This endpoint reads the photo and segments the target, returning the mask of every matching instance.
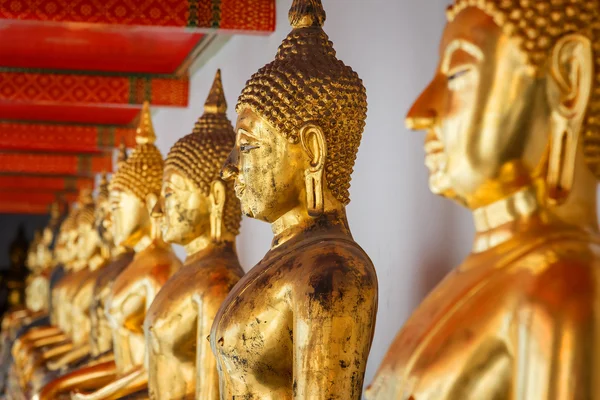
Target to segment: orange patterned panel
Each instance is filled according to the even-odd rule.
[[[155,105],[186,106],[189,82],[187,77],[179,78],[145,78],[112,76],[17,72],[0,72],[0,101],[90,104],[141,104],[146,100]]]
[[[275,0],[220,0],[220,15],[219,28],[227,30],[245,30],[261,32],[271,32],[275,30]]]
[[[61,22],[78,22],[108,24],[166,26],[187,26],[190,2],[179,0],[41,0],[0,0],[0,18]]]
[[[93,187],[94,183],[94,178],[72,177],[59,177],[35,175],[4,175],[0,177],[0,190],[16,190],[27,191],[31,190],[50,191],[54,192],[59,191],[78,191],[83,188]]]
[[[79,152],[94,152],[117,146],[123,138],[127,146],[132,147],[135,142],[135,128],[129,128],[94,126],[46,124],[0,122],[0,150],[20,150]]]
[[[73,175],[77,174],[86,175],[108,171],[112,171],[112,154],[98,156],[78,155],[45,154],[9,153],[0,153],[0,173],[37,173],[63,175]]]
[[[275,27],[275,0],[46,0],[0,0],[0,19],[9,19],[62,22],[77,22],[97,24],[128,25],[135,25],[159,27],[184,27],[217,28],[239,31],[272,32]]]

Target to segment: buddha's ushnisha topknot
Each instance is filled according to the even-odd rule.
[[[126,144],[125,143],[123,139],[120,144],[118,149],[117,160],[117,169],[121,167],[127,160],[128,157]]]
[[[69,231],[73,230],[77,228],[77,220],[80,207],[79,206],[79,201],[72,203],[66,217],[63,221],[59,229],[59,233],[65,233]]]
[[[107,202],[108,202],[109,196],[109,182],[106,173],[102,173],[100,179],[98,186],[98,188],[96,200],[96,204],[101,204]]]
[[[80,191],[79,201],[80,207],[77,216],[76,222],[78,227],[83,224],[93,225],[95,221],[95,207],[94,200],[92,196],[92,190],[89,188],[85,188]]]
[[[531,65],[539,72],[545,67],[555,45],[565,35],[577,33],[589,38],[593,46],[594,58],[594,81],[588,111],[582,129],[584,156],[587,164],[596,177],[600,179],[600,0],[456,0],[454,4],[448,8],[447,14],[448,20],[452,21],[466,8],[475,7],[485,12],[502,28],[504,33],[518,40]]]
[[[294,0],[290,9],[288,17],[290,24],[293,28],[314,27],[322,27],[326,19],[326,15],[321,0]]]
[[[243,109],[249,109],[265,119],[292,143],[298,143],[300,129],[308,123],[314,123],[323,130],[327,145],[327,158],[325,164],[325,179],[330,192],[343,204],[349,203],[349,191],[351,175],[365,125],[367,106],[366,91],[358,74],[338,59],[332,43],[322,28],[326,16],[320,0],[294,0],[289,15],[293,30],[282,42],[274,61],[259,70],[247,83],[241,94],[236,108],[239,114]]]
[[[162,185],[163,163],[162,155],[154,144],[156,138],[152,123],[149,105],[146,101],[143,106],[140,116],[139,126],[136,133],[136,146],[125,162],[119,166],[110,183],[110,189],[124,191],[128,192],[143,200],[150,194],[159,195]]]
[[[221,168],[228,156],[235,143],[235,135],[233,127],[226,115],[227,105],[224,95],[220,69],[216,75],[204,107],[204,114],[197,120],[192,133],[185,136],[176,142],[171,149],[165,161],[165,172],[171,169],[175,170],[187,177],[200,189],[205,196],[209,195],[212,182],[219,178]],[[235,195],[232,182],[225,183],[227,192],[223,218],[224,224],[228,231],[234,234],[239,233],[241,217],[241,210],[239,201]]]

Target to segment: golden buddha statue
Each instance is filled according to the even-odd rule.
[[[295,0],[290,11],[292,31],[280,46],[276,59],[253,75],[241,94],[237,107],[236,145],[224,167],[223,178],[235,180],[235,189],[245,215],[271,223],[274,239],[270,251],[232,290],[216,316],[210,336],[213,351],[218,361],[222,399],[360,399],[365,369],[374,331],[377,306],[377,279],[371,260],[352,238],[346,217],[345,206],[348,202],[351,173],[365,124],[367,106],[365,89],[358,75],[337,58],[331,43],[322,28],[326,16],[319,0]]]
[[[235,238],[239,231],[241,216],[240,204],[233,189],[233,184],[220,180],[220,170],[235,142],[235,132],[226,115],[227,105],[224,96],[219,70],[204,108],[204,113],[198,120],[192,133],[179,140],[171,149],[166,159],[163,183],[163,194],[165,199],[164,240],[184,246],[187,253],[184,267],[171,278],[158,293],[147,314],[145,321],[146,348],[149,353],[149,395],[151,399],[198,399],[219,400],[219,386],[216,362],[207,339],[215,316],[224,299],[243,274],[235,249]]]
[[[44,302],[35,301],[40,299],[34,296],[35,292],[32,286],[38,285],[39,284],[35,281],[39,279],[43,271],[38,262],[38,248],[40,245],[42,238],[42,232],[37,229],[34,233],[34,237],[28,249],[27,260],[26,264],[31,273],[27,280],[25,292],[25,305],[27,309],[34,312],[39,311],[43,311],[45,306]]]
[[[79,202],[80,206],[76,213],[74,229],[75,233],[71,232],[68,236],[74,240],[71,244],[73,249],[74,259],[67,266],[71,271],[63,277],[53,290],[54,302],[54,308],[59,314],[58,327],[60,331],[54,335],[47,335],[43,338],[26,344],[21,349],[22,356],[17,365],[19,369],[24,392],[30,387],[35,391],[39,390],[51,377],[50,371],[55,370],[65,362],[64,357],[68,359],[85,351],[89,330],[89,325],[85,326],[75,313],[76,307],[76,295],[81,285],[93,270],[103,260],[98,260],[98,242],[97,235],[94,229],[95,215],[95,206],[90,189],[84,189],[81,194]]]
[[[440,50],[441,60],[433,80],[406,116],[408,128],[428,131],[425,141],[426,163],[431,171],[430,186],[434,192],[457,200],[473,212],[476,234],[471,255],[438,285],[411,317],[395,339],[368,393],[368,399],[600,399],[600,376],[595,329],[600,309],[597,274],[600,267],[600,246],[596,210],[596,186],[600,171],[599,143],[600,67],[600,1],[556,0],[516,1],[487,0],[479,1],[457,0],[448,12],[448,20]]]
[[[100,254],[105,258],[109,258],[110,262],[105,266],[101,266],[86,278],[76,295],[76,303],[85,303],[89,302],[89,355],[83,354],[88,350],[82,347],[80,351],[74,350],[72,354],[73,360],[67,354],[53,366],[68,371],[49,383],[34,397],[39,400],[49,400],[64,395],[75,389],[83,390],[90,389],[95,389],[111,382],[117,377],[117,373],[112,352],[112,336],[105,309],[105,305],[113,283],[120,274],[133,260],[133,249],[129,249],[122,246],[115,246],[113,236],[113,221],[107,183],[103,178],[100,185],[96,202],[96,228],[100,237]],[[127,160],[126,147],[122,144],[119,149],[118,168],[122,168]],[[80,311],[82,318],[86,318],[83,314],[84,309],[88,304],[83,304]],[[77,367],[82,361],[80,356],[88,359],[81,366]],[[147,243],[147,238],[141,237],[141,243]],[[74,364],[76,369],[70,368]],[[91,300],[89,296],[91,291]]]
[[[46,357],[52,357],[57,348],[61,353],[65,349],[64,345],[69,346],[68,337],[62,328],[53,323],[49,326],[44,323],[40,326],[26,327],[23,334],[17,338],[12,346],[12,354],[13,358],[11,378],[9,380],[9,392],[14,396],[26,394],[31,386],[30,379],[34,369],[41,364]],[[56,321],[52,314],[56,315],[57,307],[54,303],[52,309],[48,311],[50,296],[50,274],[54,262],[47,259],[48,250],[39,248],[51,246],[52,234],[41,235],[36,250],[36,264],[38,273],[34,274],[34,280],[29,283],[26,292],[26,299],[29,307],[35,307],[43,313],[50,311],[50,321]],[[58,230],[55,251],[58,263],[71,262],[75,253],[76,225],[77,209],[73,207]],[[55,230],[49,225],[45,231]]]
[[[105,174],[103,174],[98,187],[98,194],[94,202],[82,208],[77,219],[79,233],[77,243],[78,252],[77,258],[86,264],[85,271],[68,304],[70,316],[70,324],[72,328],[68,332],[73,344],[73,348],[59,359],[48,363],[47,368],[53,371],[57,370],[79,361],[91,353],[90,335],[91,331],[91,323],[90,310],[94,292],[94,287],[96,282],[110,258],[110,248],[113,244],[106,241],[106,237],[99,234],[104,231],[100,228],[106,223],[108,204],[108,181]]]
[[[118,376],[116,380],[89,394],[74,394],[73,399],[111,399],[128,395],[146,387],[147,383],[147,374],[145,368],[145,346],[143,323],[147,309],[164,283],[180,268],[181,264],[168,244],[163,241],[160,232],[160,224],[163,214],[159,196],[162,184],[163,166],[162,156],[154,144],[156,138],[152,125],[148,104],[145,104],[136,138],[137,146],[125,164],[119,168],[110,183],[110,197],[115,243],[122,246],[134,247],[137,253],[134,259],[113,283],[105,307],[113,338],[114,360]]]
[[[15,362],[21,371],[23,358],[27,358],[27,353],[31,350],[39,347],[59,343],[67,338],[58,323],[60,307],[56,304],[50,304],[51,299],[56,297],[54,292],[50,294],[50,274],[53,262],[46,259],[47,255],[46,250],[39,250],[40,245],[45,247],[51,244],[40,240],[36,251],[38,255],[36,263],[39,273],[35,274],[33,279],[28,285],[26,292],[26,299],[29,309],[38,310],[45,312],[50,312],[50,326],[43,326],[30,329],[16,340],[12,350]],[[58,230],[55,248],[56,264],[69,264],[73,262],[76,253],[75,241],[77,237],[76,221],[78,211],[77,207],[72,207]]]

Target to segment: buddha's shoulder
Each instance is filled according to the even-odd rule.
[[[358,244],[351,240],[344,240],[331,239],[327,240],[317,240],[300,247],[295,254],[290,254],[285,263],[288,271],[300,285],[314,286],[324,281],[341,286],[377,287],[377,280],[374,266],[370,258]]]
[[[587,310],[591,312],[600,298],[600,247],[593,241],[570,241],[566,240],[547,244],[518,259],[511,270],[519,277],[519,289],[523,296],[523,300],[533,304],[542,304],[546,307],[560,312],[561,309],[568,310],[575,307],[582,311]]]

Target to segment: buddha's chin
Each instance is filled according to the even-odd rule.
[[[242,202],[242,211],[245,216],[251,218],[255,219],[255,214],[251,208],[249,207],[244,206]]]
[[[452,186],[451,181],[448,175],[443,171],[436,171],[438,172],[431,173],[429,177],[429,187],[432,193],[449,199],[456,200],[457,198],[456,194]]]

